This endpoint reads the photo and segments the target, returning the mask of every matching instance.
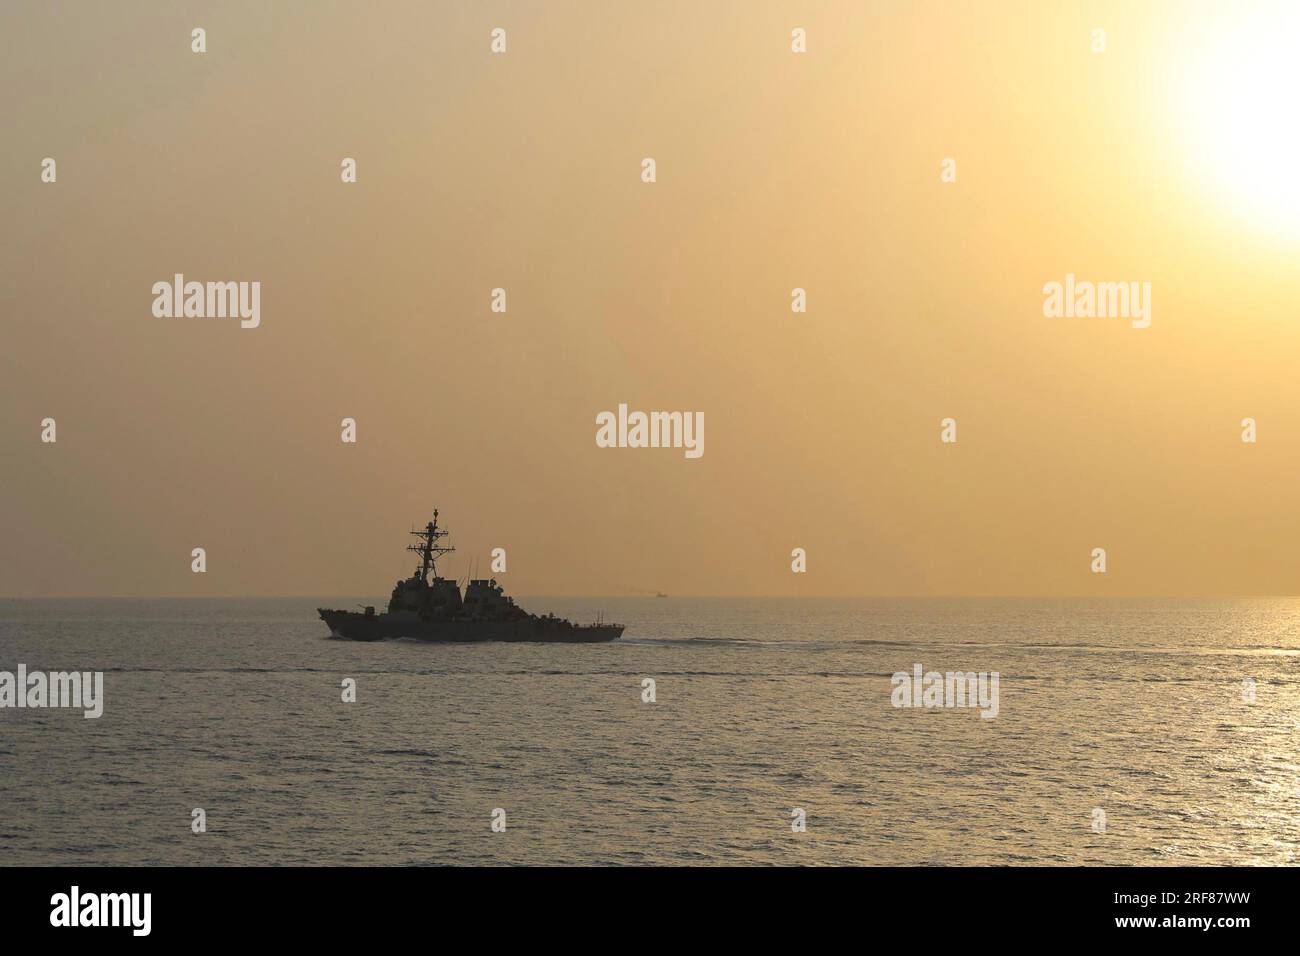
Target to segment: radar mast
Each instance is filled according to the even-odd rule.
[[[411,530],[410,534],[420,539],[420,543],[408,545],[406,549],[421,556],[421,564],[416,573],[422,583],[427,584],[429,573],[433,572],[436,578],[436,559],[454,551],[453,546],[441,547],[438,542],[450,533],[437,527],[438,509],[433,511],[433,520],[427,524],[423,530]]]

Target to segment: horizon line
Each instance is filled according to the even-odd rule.
[[[1151,594],[1145,593],[1097,594],[1093,593],[1015,594],[1006,593],[894,594],[703,594],[691,593],[656,595],[616,593],[548,593],[538,592],[514,595],[520,599],[556,598],[669,600],[674,599],[821,600],[968,600],[976,599],[1023,600],[1097,599],[1192,600],[1285,599],[1300,598],[1300,594],[1284,593]],[[360,595],[294,594],[267,595],[247,594],[179,595],[153,594],[105,595],[0,595],[0,601],[121,600],[336,600]]]

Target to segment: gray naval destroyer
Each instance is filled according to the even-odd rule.
[[[422,561],[410,578],[396,582],[386,612],[377,614],[371,605],[360,611],[318,609],[319,615],[334,636],[362,642],[405,637],[438,642],[468,642],[491,641],[591,643],[613,641],[622,635],[625,626],[600,622],[582,626],[551,615],[540,616],[526,612],[505,595],[495,580],[470,580],[463,596],[457,581],[437,576],[436,560],[456,549],[440,544],[449,533],[437,526],[438,510],[424,529],[409,532],[420,540],[406,549],[419,555]]]

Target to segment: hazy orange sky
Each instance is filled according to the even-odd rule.
[[[1285,71],[1290,23],[1270,23],[1276,4],[978,2],[590,3],[5,4],[0,15],[2,253],[0,257],[0,596],[383,594],[410,569],[404,532],[438,506],[458,548],[445,573],[506,547],[512,594],[614,594],[647,587],[679,594],[1294,594],[1300,591],[1300,212],[1286,186],[1296,152],[1276,154],[1278,125],[1294,128],[1294,91],[1266,71],[1241,97],[1209,104],[1239,56]],[[199,281],[261,281],[261,324],[153,317],[151,286],[178,273]],[[707,451],[597,448],[595,415],[623,402],[635,409],[704,411]],[[1042,288],[1072,273],[1086,280],[1151,282],[1151,328],[1116,318],[1044,318]],[[1108,574],[1089,573],[1091,548],[1108,549]],[[489,312],[491,288],[507,288],[508,313]],[[208,573],[190,573],[191,548],[207,549]],[[791,548],[807,548],[808,573],[790,572]],[[939,442],[942,418],[958,420],[957,444]],[[807,288],[808,313],[791,314],[793,287]],[[507,29],[507,53],[491,54],[489,31]],[[358,160],[358,183],[340,182],[342,158]],[[340,442],[342,418],[357,419],[359,442]],[[1240,441],[1242,418],[1258,420],[1258,443]],[[807,29],[808,53],[790,52],[793,28]],[[208,53],[191,53],[192,28],[206,29]],[[42,158],[57,159],[57,183],[41,182]],[[657,160],[657,183],[640,181],[642,158]],[[44,417],[57,420],[57,443],[40,442]],[[957,160],[957,182],[939,181],[944,157]]]

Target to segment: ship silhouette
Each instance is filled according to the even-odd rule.
[[[494,579],[471,579],[462,595],[457,581],[437,576],[436,560],[456,549],[441,544],[449,532],[437,526],[438,512],[435,508],[433,519],[422,529],[409,532],[420,540],[405,549],[420,555],[421,562],[412,577],[396,582],[386,612],[377,614],[373,606],[365,606],[362,612],[318,608],[319,617],[329,626],[332,636],[360,641],[374,641],[405,637],[438,642],[469,642],[492,641],[590,643],[613,641],[622,635],[625,626],[601,622],[582,626],[552,615],[534,615],[517,606]]]

